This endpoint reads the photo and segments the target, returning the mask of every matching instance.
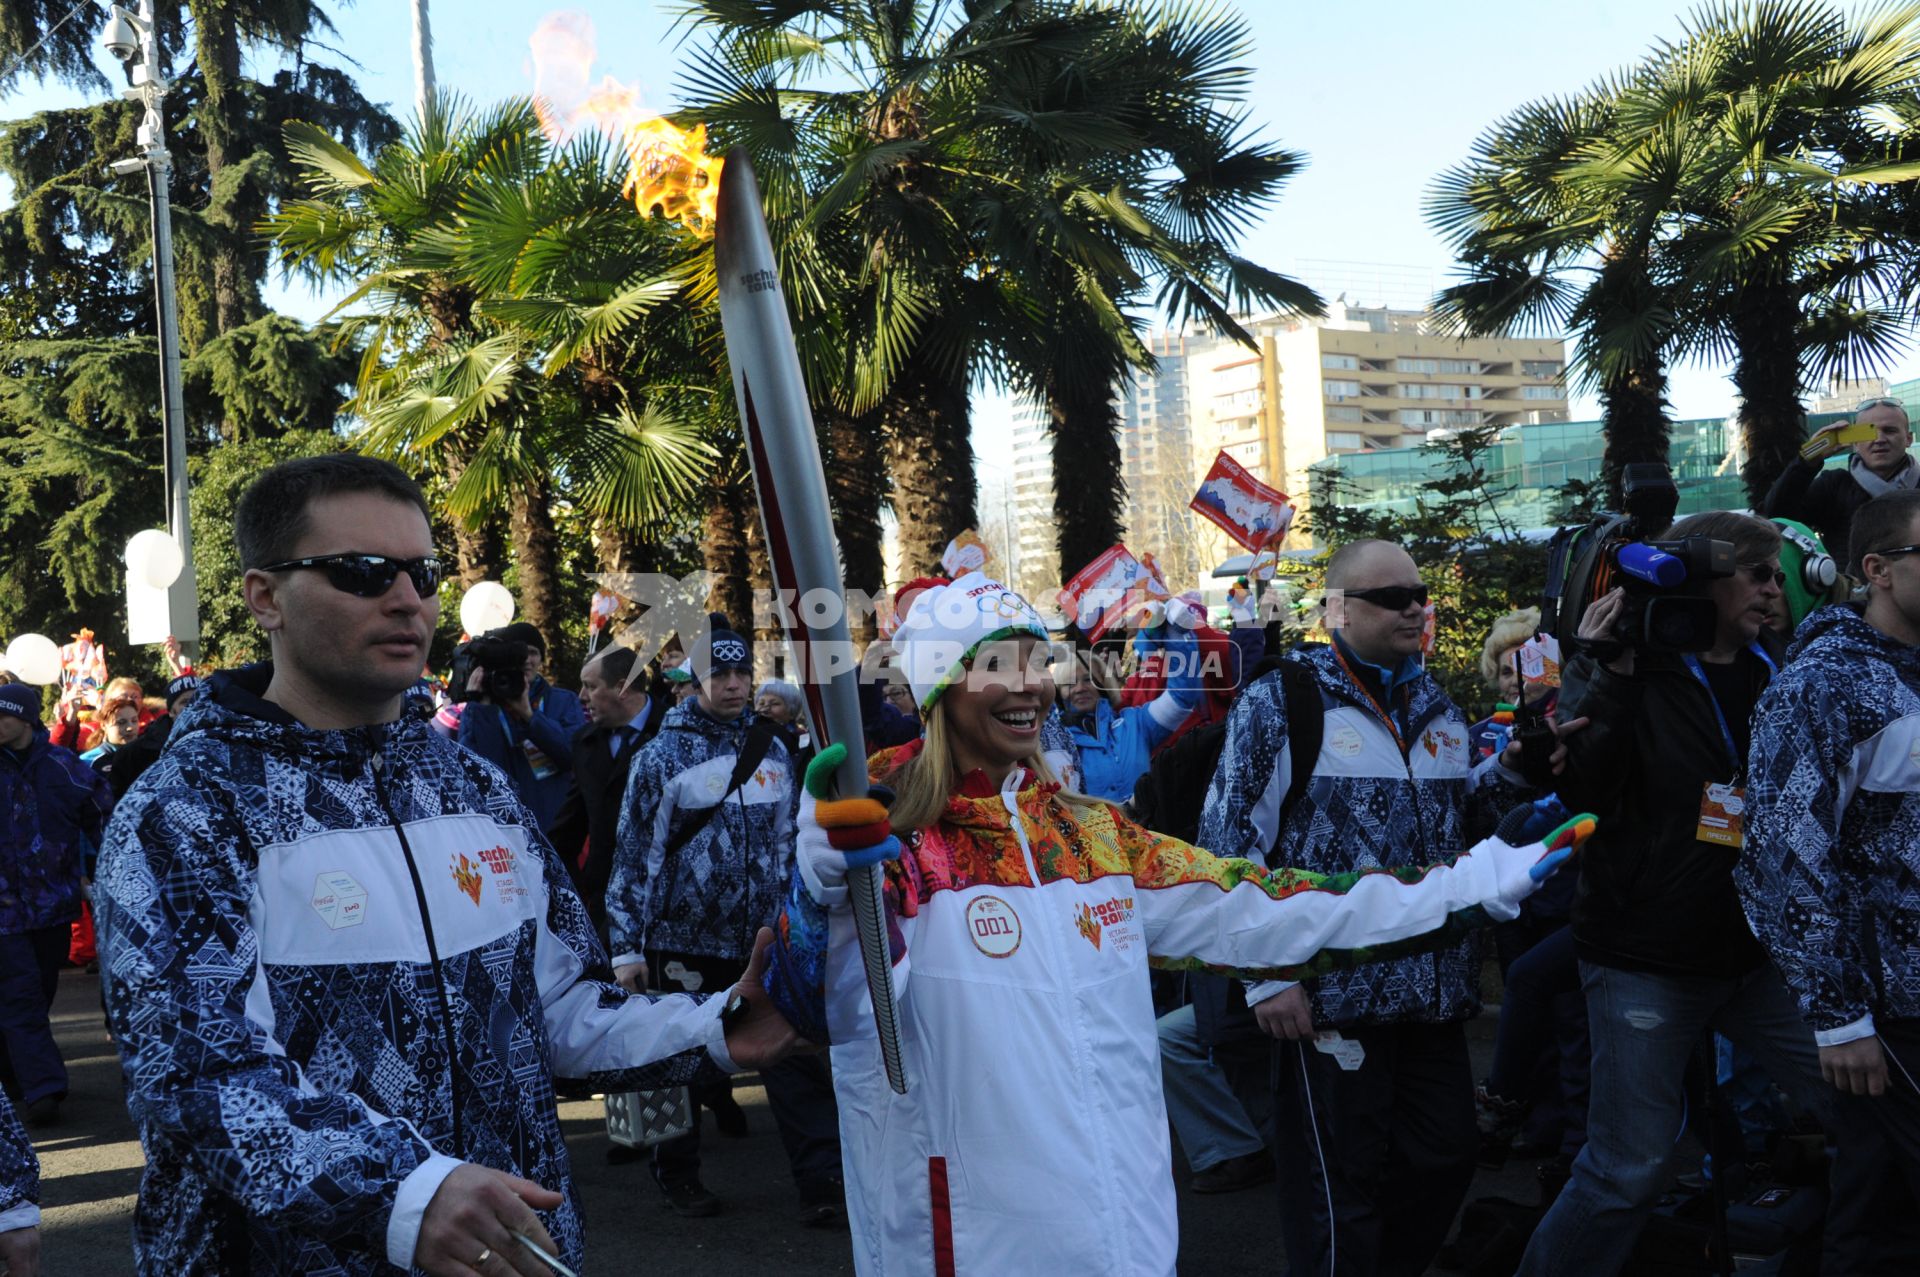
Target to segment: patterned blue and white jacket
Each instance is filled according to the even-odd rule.
[[[1875,1018],[1920,1018],[1920,944],[1914,921],[1920,917],[1920,651],[1883,635],[1866,623],[1856,605],[1822,607],[1802,622],[1787,663],[1756,705],[1749,758],[1748,833],[1734,874],[1750,926],[1790,983],[1820,1046],[1832,1046],[1875,1034]]]
[[[1424,669],[1395,684],[1389,699],[1406,751],[1340,664],[1332,647],[1313,647],[1289,657],[1311,668],[1325,709],[1324,730],[1309,792],[1287,801],[1292,772],[1285,692],[1279,672],[1269,673],[1247,687],[1230,710],[1220,760],[1207,793],[1197,843],[1217,855],[1248,858],[1271,867],[1293,867],[1324,873],[1429,864],[1461,852],[1492,830],[1500,814],[1530,796],[1520,778],[1489,758],[1476,770],[1470,756],[1467,721]],[[1478,1013],[1482,932],[1432,953],[1332,973],[1307,982],[1315,1024],[1335,1027],[1401,1022],[1441,1023],[1467,1019]],[[1247,1001],[1254,1004],[1289,986],[1277,981],[1250,985]]]
[[[742,959],[750,955],[757,928],[771,923],[785,899],[793,864],[798,791],[793,761],[777,734],[760,765],[717,814],[668,861],[667,846],[677,830],[722,799],[741,750],[757,717],[749,709],[727,724],[712,718],[692,698],[669,710],[658,733],[634,759],[625,792],[606,903],[614,965],[636,962],[649,950]]]
[[[98,836],[114,800],[108,782],[70,750],[49,743],[47,731],[38,729],[24,754],[0,748],[0,935],[18,934],[73,921],[80,913],[83,849]]]
[[[544,1220],[569,1265],[581,1265],[580,1211],[553,1097],[555,1076],[614,1090],[688,1080],[712,1063],[731,1070],[715,1001],[631,998],[605,978],[605,960],[567,874],[501,772],[413,719],[345,731],[312,731],[262,699],[271,668],[256,666],[218,676],[181,717],[163,754],[122,799],[109,825],[94,893],[106,1002],[147,1160],[135,1220],[136,1263],[142,1273],[381,1274],[409,1267],[425,1207],[447,1175],[466,1160],[536,1181],[566,1197]]]
[[[28,1136],[10,1102],[4,1094],[0,1094],[0,1233],[37,1226],[40,1222],[39,1199],[39,1164]]]

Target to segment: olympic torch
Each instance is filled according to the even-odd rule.
[[[775,587],[793,600],[792,620],[779,608],[797,658],[813,736],[819,746],[845,741],[848,756],[833,778],[838,795],[864,796],[868,786],[857,680],[839,555],[819,448],[754,172],[744,151],[736,148],[727,155],[720,178],[714,241],[721,316],[736,397],[761,510]],[[881,865],[849,873],[850,901],[888,1080],[897,1093],[907,1091],[891,972],[891,956],[881,896]]]

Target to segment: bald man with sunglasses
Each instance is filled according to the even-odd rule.
[[[273,662],[219,674],[181,715],[164,752],[123,798],[104,840],[95,893],[105,998],[147,1157],[135,1219],[135,1259],[141,1273],[374,1274],[417,1268],[437,1277],[533,1277],[550,1271],[533,1247],[582,1266],[581,1219],[553,1094],[556,1077],[611,1091],[673,1084],[775,1061],[795,1040],[760,988],[760,960],[730,993],[650,999],[620,990],[566,871],[503,772],[402,711],[434,634],[441,571],[421,490],[392,465],[349,453],[286,462],[262,474],[241,498],[234,519],[245,603],[270,643]]]
[[[1333,645],[1297,652],[1320,703],[1320,731],[1288,722],[1290,696],[1279,671],[1252,682],[1234,704],[1197,839],[1210,852],[1328,873],[1427,864],[1470,847],[1507,809],[1529,797],[1514,752],[1473,766],[1465,719],[1421,662],[1429,594],[1416,564],[1401,547],[1381,540],[1343,546],[1328,563],[1326,621]],[[1246,991],[1257,1024],[1278,1041],[1275,1118],[1282,1233],[1290,1273],[1423,1274],[1436,1256],[1474,1173],[1477,1146],[1473,1084],[1463,1023],[1478,1013],[1479,944],[1471,939],[1439,952],[1370,965],[1298,984],[1257,983]],[[1319,747],[1306,793],[1290,793],[1294,742],[1318,737]]]

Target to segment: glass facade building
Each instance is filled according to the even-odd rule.
[[[1502,514],[1518,528],[1547,528],[1557,523],[1569,482],[1598,483],[1605,440],[1598,420],[1512,426],[1483,457],[1482,463]],[[1394,513],[1411,514],[1424,494],[1422,485],[1443,475],[1452,462],[1445,454],[1428,446],[1330,456],[1310,466],[1316,499],[1330,478],[1337,504],[1381,507]],[[1680,495],[1679,514],[1716,509],[1745,509],[1747,504],[1739,472],[1741,456],[1732,448],[1734,427],[1725,419],[1675,420],[1671,426],[1670,464]],[[1845,419],[1844,413],[1811,415],[1810,429]]]

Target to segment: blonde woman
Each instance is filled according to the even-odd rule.
[[[869,772],[888,789],[845,800],[821,797],[843,747],[827,749],[808,770],[793,894],[779,919],[770,990],[803,1035],[832,1045],[856,1269],[863,1274],[1174,1272],[1178,1226],[1147,963],[1294,979],[1331,967],[1439,944],[1483,918],[1506,918],[1572,847],[1574,830],[1555,831],[1558,847],[1490,839],[1446,866],[1326,877],[1220,858],[1132,824],[1113,805],[1061,789],[1039,751],[1039,727],[1052,695],[1046,630],[1024,598],[977,572],[921,595],[895,641],[927,729],[921,741],[873,756]],[[909,1092],[895,1095],[884,1078],[847,898],[848,869],[884,862]]]

